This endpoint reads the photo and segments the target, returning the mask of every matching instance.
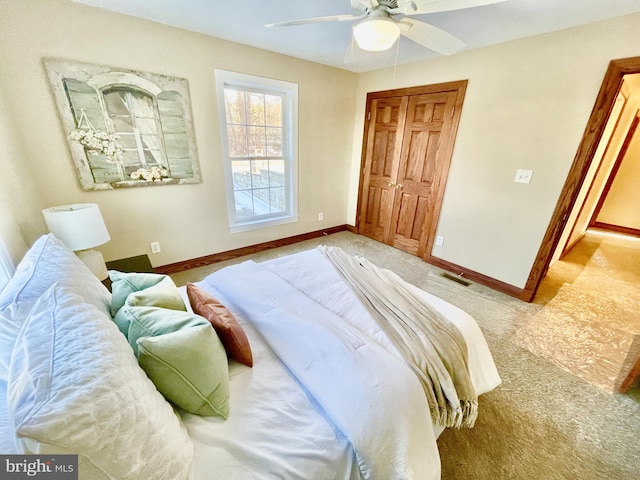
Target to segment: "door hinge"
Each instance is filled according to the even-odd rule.
[[[455,113],[455,106],[453,106],[452,111],[451,117],[452,119]]]
[[[370,120],[371,114],[370,110],[367,114],[367,120]]]

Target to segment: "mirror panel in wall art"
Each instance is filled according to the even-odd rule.
[[[98,190],[128,187],[192,183],[201,183],[201,177],[192,120],[188,80],[180,78],[58,59],[44,59],[44,65],[60,114],[64,130],[81,186],[85,190]]]

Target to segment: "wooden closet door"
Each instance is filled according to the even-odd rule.
[[[455,139],[467,82],[463,81],[369,93],[367,97],[367,117],[365,126],[357,221],[358,232],[421,257],[428,261],[431,254]]]
[[[362,183],[359,225],[359,231],[365,235],[388,244],[390,236],[390,227],[395,191],[396,178],[401,155],[402,141],[408,101],[408,96],[378,99],[373,100],[369,111],[371,116],[368,129],[364,163],[364,173]]]
[[[450,124],[453,116],[456,97],[456,92],[439,93],[411,96],[409,99],[400,160],[396,180],[394,201],[392,209],[391,225],[393,230],[391,237],[387,243],[415,255],[424,256],[438,198],[437,189],[440,181],[446,181],[448,170],[448,162],[440,155],[441,147],[450,142]]]

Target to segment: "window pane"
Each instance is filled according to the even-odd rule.
[[[162,158],[160,150],[148,150],[146,149],[142,152],[144,153],[145,161],[148,167],[149,166],[160,165],[162,162]]]
[[[118,143],[125,149],[136,149],[137,147],[136,141],[134,136],[131,134],[127,135],[127,134],[120,133],[117,135],[118,141]]]
[[[132,118],[129,116],[115,116],[111,118],[115,132],[133,132],[133,127]]]
[[[159,137],[156,135],[146,134],[141,136],[141,141],[143,148],[146,148],[155,150],[159,150],[161,146]]]
[[[282,156],[282,128],[266,127],[266,152],[267,156]]]
[[[271,212],[269,202],[269,189],[253,189],[253,199],[254,215],[267,215]]]
[[[255,93],[251,92],[247,92],[247,100],[248,122],[251,125],[265,125],[265,98],[264,94]]]
[[[155,108],[153,100],[149,95],[139,91],[131,89],[127,89],[125,93],[126,99],[130,111],[136,118],[148,118],[155,119]]]
[[[251,161],[252,167],[252,173],[253,175],[252,180],[253,184],[253,188],[269,188],[269,177],[268,162],[263,160]],[[268,197],[267,200],[268,203]]]
[[[271,187],[279,187],[285,185],[284,179],[285,165],[284,160],[272,160],[269,162],[270,170],[269,172],[270,184]]]
[[[249,156],[266,156],[266,144],[265,131],[264,127],[260,127],[250,126],[248,129],[248,138]]]
[[[282,98],[279,96],[269,95],[265,95],[265,103],[266,125],[271,126],[282,126]]]
[[[251,176],[250,161],[236,161],[232,162],[232,166],[233,184],[234,191],[241,190],[246,190],[251,189]]]
[[[136,125],[141,134],[147,134],[145,135],[154,134],[154,136],[157,132],[157,124],[155,118],[137,118]]]
[[[244,92],[239,90],[225,88],[224,93],[225,100],[226,118],[227,124],[245,124]]]
[[[124,98],[117,90],[112,90],[108,92],[106,90],[103,94],[104,101],[107,111],[112,115],[129,116],[130,114]]]
[[[285,212],[286,208],[285,193],[285,187],[278,187],[276,188],[270,188],[270,201],[271,213],[280,213]]]
[[[139,155],[137,149],[135,150],[125,150],[123,157],[123,163],[125,166],[128,165],[136,166],[141,164]]]
[[[252,196],[250,190],[243,190],[234,192],[234,196],[236,217],[239,220],[244,220],[250,218],[254,215],[253,206],[253,201]]]
[[[229,154],[231,157],[248,156],[247,147],[247,132],[246,127],[242,126],[233,126],[231,125],[227,127],[227,131],[229,150]]]

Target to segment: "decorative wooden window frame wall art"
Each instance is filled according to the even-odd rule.
[[[197,183],[201,183],[201,177],[192,120],[188,80],[181,78],[58,59],[46,58],[44,65],[55,98],[80,184],[83,190],[102,190],[114,188]]]

